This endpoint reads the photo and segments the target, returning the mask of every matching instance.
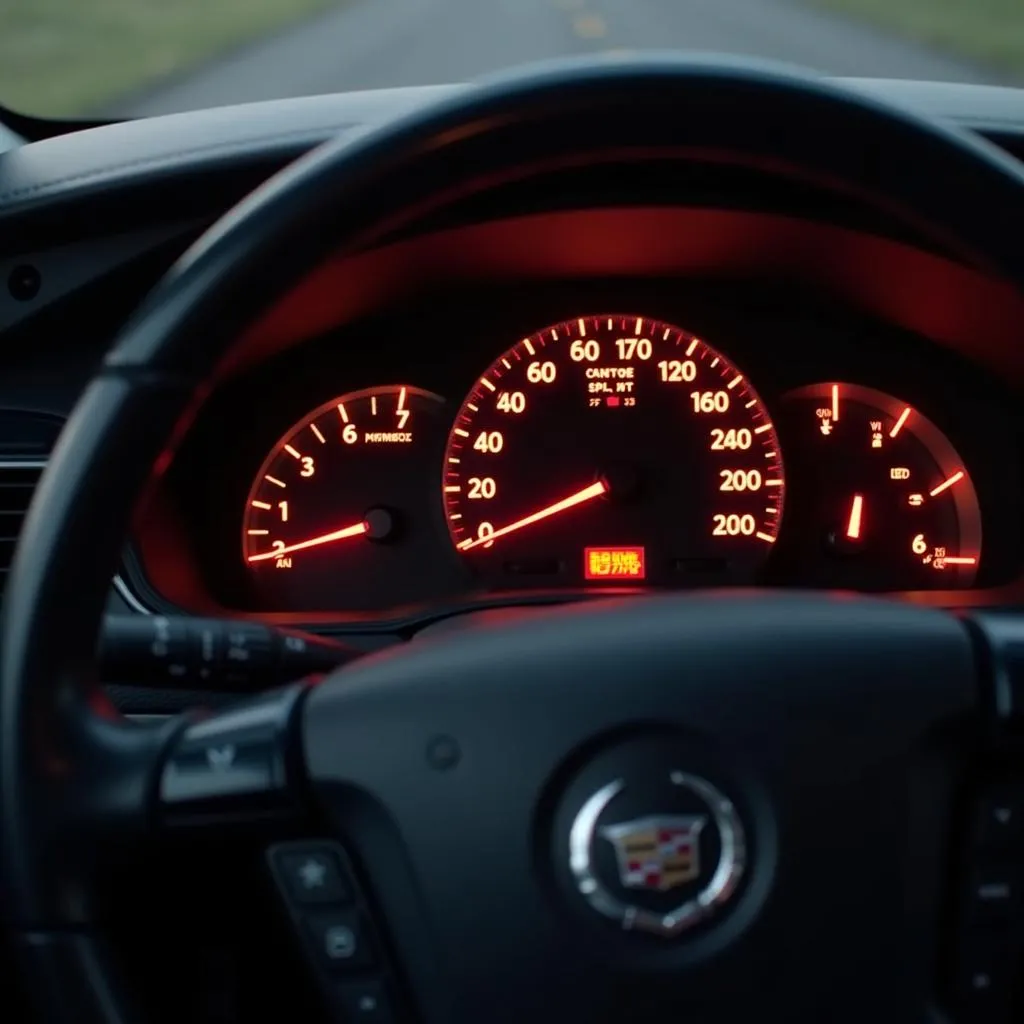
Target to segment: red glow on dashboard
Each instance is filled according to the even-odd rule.
[[[641,580],[645,579],[645,548],[641,547],[588,547],[584,549],[584,575],[586,580],[626,579]]]

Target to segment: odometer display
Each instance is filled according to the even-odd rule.
[[[443,495],[449,528],[456,547],[492,584],[524,586],[645,582],[656,586],[750,581],[775,542],[782,515],[785,485],[781,451],[769,414],[745,375],[720,352],[676,326],[645,317],[602,314],[558,323],[521,340],[486,369],[459,410],[445,452]]]

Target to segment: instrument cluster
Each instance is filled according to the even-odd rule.
[[[510,304],[492,321],[469,309],[412,310],[350,327],[278,356],[226,385],[211,402],[171,470],[163,515],[181,539],[177,571],[141,530],[136,549],[134,581],[149,595],[173,603],[295,615],[393,619],[423,609],[613,592],[732,586],[814,587],[895,593],[951,604],[1014,579],[1019,567],[1021,484],[1007,397],[977,368],[922,338],[834,313],[793,317],[706,301],[600,306],[591,298],[586,306]]]

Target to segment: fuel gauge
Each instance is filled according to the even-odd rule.
[[[849,383],[823,383],[801,388],[784,396],[781,416],[776,419],[787,463],[790,492],[786,521],[777,547],[775,569],[803,585],[875,590],[945,589],[972,585],[981,557],[981,516],[975,489],[963,461],[943,433],[911,405],[883,392]]]

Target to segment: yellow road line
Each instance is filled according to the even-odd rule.
[[[573,30],[577,36],[586,39],[602,38],[607,35],[607,26],[604,19],[600,15],[594,14],[581,14],[573,19]]]

